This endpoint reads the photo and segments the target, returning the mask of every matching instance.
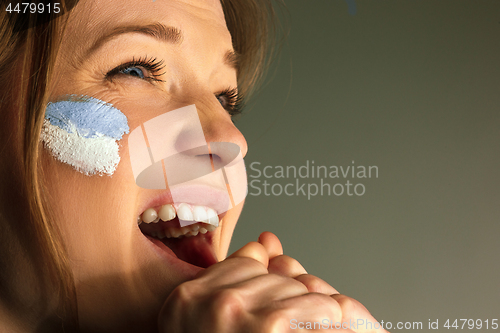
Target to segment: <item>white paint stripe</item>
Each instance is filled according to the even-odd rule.
[[[119,147],[116,140],[108,136],[104,136],[93,138],[85,138],[78,135],[76,131],[69,133],[65,130],[50,124],[49,120],[44,120],[41,135],[41,139],[45,146],[59,161],[70,165],[78,171],[88,175],[92,175],[97,174],[101,175],[105,174],[109,175],[113,174],[120,160],[119,152]]]

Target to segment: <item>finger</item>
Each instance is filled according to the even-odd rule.
[[[240,249],[235,252],[226,259],[235,258],[240,258],[242,257],[251,258],[263,264],[267,268],[269,264],[269,256],[267,251],[265,247],[261,244],[257,242],[250,242],[244,246]]]
[[[263,232],[259,237],[258,242],[262,244],[266,249],[268,253],[269,259],[271,259],[279,255],[283,255],[283,249],[281,243],[278,238],[277,236],[270,232]]]
[[[267,267],[260,261],[258,261],[252,258],[243,256],[244,257],[229,257],[224,260],[209,267],[199,272],[192,281],[195,285],[191,289],[196,290],[197,285],[202,289],[206,289],[210,285],[210,289],[214,289],[248,280],[261,275],[268,275]],[[186,285],[189,282],[185,282]]]
[[[264,305],[294,297],[303,295],[309,293],[305,285],[294,279],[274,274],[265,274],[231,285],[230,289],[237,292],[246,301],[246,308],[250,310],[250,311],[262,308]]]
[[[194,282],[195,288],[197,284],[205,285],[209,285],[214,288],[228,284],[232,284],[247,280],[263,274],[268,274],[267,266],[269,261],[267,251],[260,243],[254,242],[250,242],[235,252],[224,260],[200,271],[195,277]]]
[[[308,293],[306,294],[286,299],[278,302],[275,308],[282,310],[279,312],[286,314],[286,318],[282,321],[291,324],[297,323],[298,325],[290,328],[295,329],[305,329],[304,331],[310,331],[306,329],[307,323],[321,323],[329,328],[342,320],[342,310],[337,302],[329,296],[317,293]],[[308,328],[317,329],[322,328],[327,330],[327,327],[313,327]],[[344,332],[341,326],[339,326],[337,332]],[[303,322],[302,326],[298,323]],[[344,327],[347,329],[350,327]]]
[[[278,255],[271,259],[270,260],[268,269],[270,273],[286,276],[293,278],[303,274],[307,274],[307,272],[301,264],[296,260],[286,255]]]
[[[303,274],[294,278],[298,281],[304,284],[307,288],[309,292],[321,293],[326,295],[339,294],[339,292],[329,284],[325,281],[313,275],[307,274]]]
[[[343,321],[348,322],[356,323],[356,327],[352,328],[355,332],[360,333],[365,333],[372,332],[383,333],[388,332],[383,329],[377,321],[363,305],[358,301],[345,295],[341,294],[331,295],[331,298],[335,299],[341,308],[343,315]]]

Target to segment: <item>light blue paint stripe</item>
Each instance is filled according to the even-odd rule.
[[[69,133],[73,133],[73,127],[76,127],[77,135],[87,138],[93,138],[105,135],[118,140],[122,138],[123,134],[129,133],[127,118],[122,112],[115,108],[110,104],[92,97],[84,96],[70,95],[67,99],[55,102],[48,103],[46,110],[45,118],[49,120],[51,124],[65,130]]]

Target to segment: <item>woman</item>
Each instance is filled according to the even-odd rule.
[[[333,324],[358,320],[375,321],[361,304],[340,294],[323,280],[308,274],[297,261],[282,254],[280,242],[273,234],[267,232],[226,259],[231,236],[243,205],[235,201],[227,211],[217,209],[217,221],[212,223],[193,220],[182,229],[182,220],[190,221],[180,205],[210,213],[210,190],[198,190],[196,199],[190,191],[184,201],[174,199],[170,189],[142,188],[134,171],[133,129],[146,129],[146,122],[189,106],[198,118],[206,142],[229,143],[238,148],[243,157],[248,149],[245,140],[232,121],[242,97],[247,96],[258,81],[266,60],[269,6],[252,1],[158,0],[82,0],[75,4],[61,4],[61,15],[45,15],[2,12],[1,51],[1,189],[0,223],[1,227],[0,322],[8,331],[155,332],[239,332],[294,331],[304,323],[329,319]],[[348,324],[342,331],[366,331],[366,326],[353,327]],[[226,158],[211,151],[211,161]],[[162,236],[148,228],[161,225]],[[173,123],[166,126],[165,133],[172,133]],[[207,157],[209,153],[194,153],[195,157]]]

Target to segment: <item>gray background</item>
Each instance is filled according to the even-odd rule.
[[[271,73],[274,77],[258,96],[254,106],[236,123],[247,139],[250,148],[246,160],[248,175],[257,175],[248,166],[257,160],[263,166],[303,166],[307,160],[326,166],[375,165],[379,167],[379,178],[349,180],[365,184],[366,192],[363,196],[317,196],[309,200],[303,196],[247,196],[246,205],[235,232],[230,252],[253,240],[264,230],[272,231],[280,237],[286,253],[300,261],[310,273],[323,278],[343,293],[360,300],[379,321],[422,321],[425,329],[429,319],[440,319],[440,327],[446,319],[500,319],[500,111],[500,1],[356,0],[356,15],[350,15],[346,0],[296,0],[285,2],[289,11],[290,34],[277,65]],[[267,179],[271,183],[288,184],[296,179]],[[300,179],[301,183],[319,183],[319,179]],[[330,185],[347,179],[325,179]]]

